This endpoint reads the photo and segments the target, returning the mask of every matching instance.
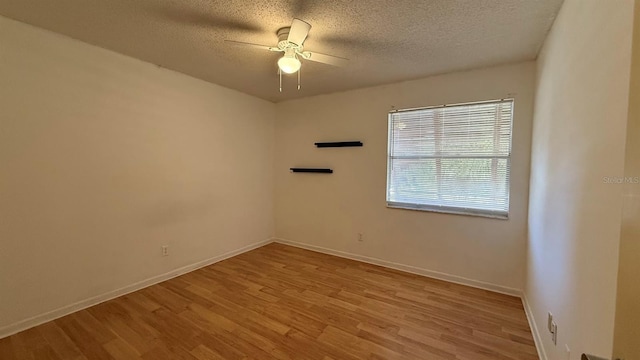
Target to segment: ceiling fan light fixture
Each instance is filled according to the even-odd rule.
[[[300,59],[299,61],[296,56],[295,51],[289,51],[293,49],[287,49],[283,57],[278,60],[277,64],[281,71],[288,74],[292,74],[296,72],[300,69],[301,65]]]

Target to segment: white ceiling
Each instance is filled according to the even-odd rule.
[[[411,79],[458,70],[534,59],[561,5],[561,0],[235,0],[0,0],[0,14],[102,47],[275,102],[295,98]],[[225,38],[274,46],[277,41],[276,30],[289,25],[294,16],[308,22],[313,26],[304,49],[350,58],[350,66],[341,68],[305,61],[302,67],[302,90],[296,91],[295,76],[285,76],[283,93],[279,93],[276,63],[279,54],[257,49],[234,46],[224,43]]]

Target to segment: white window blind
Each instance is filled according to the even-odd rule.
[[[507,218],[509,209],[509,188],[513,99],[486,102],[396,111],[389,113],[389,134],[387,200],[388,206],[467,214],[475,214]]]

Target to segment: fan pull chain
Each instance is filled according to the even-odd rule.
[[[297,74],[298,75],[298,79],[297,90],[300,90],[301,86],[300,82],[301,74],[301,68],[300,68]]]
[[[282,92],[282,73],[281,69],[278,69],[279,79],[279,91]]]

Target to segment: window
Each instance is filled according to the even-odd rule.
[[[389,207],[393,207],[508,218],[509,204],[509,187],[513,99],[485,102],[393,111],[389,115],[387,202]]]

